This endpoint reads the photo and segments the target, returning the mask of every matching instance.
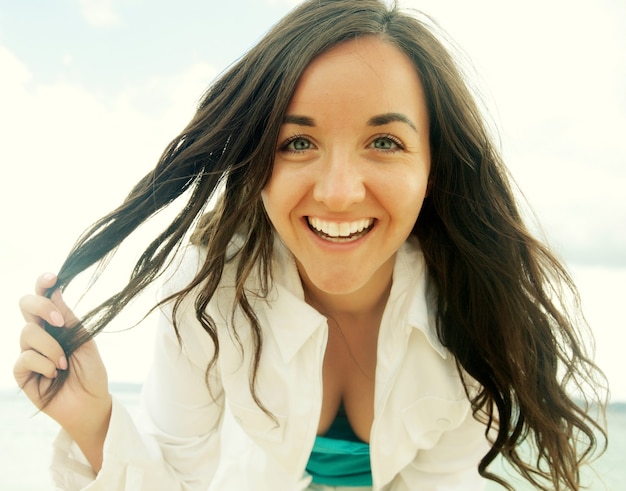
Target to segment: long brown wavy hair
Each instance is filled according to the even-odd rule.
[[[438,296],[437,334],[456,359],[461,377],[467,374],[480,383],[480,391],[468,393],[476,419],[485,420],[493,444],[478,466],[480,474],[512,490],[511,485],[487,469],[500,454],[539,490],[580,490],[580,466],[606,444],[606,432],[588,411],[591,404],[603,405],[604,377],[584,349],[576,288],[565,269],[543,244],[533,237],[522,222],[504,165],[464,77],[428,17],[406,13],[379,0],[308,0],[292,11],[208,89],[189,125],[167,146],[156,167],[137,184],[118,208],[98,221],[81,236],[61,268],[56,288],[64,288],[80,273],[107,260],[131,233],[164,207],[182,200],[182,209],[166,229],[148,245],[135,266],[127,286],[83,317],[82,324],[70,330],[45,326],[59,340],[68,355],[103,329],[131,300],[162,274],[172,257],[195,229],[193,240],[208,247],[206,262],[187,288],[167,300],[175,300],[175,311],[183,297],[194,291],[196,315],[216,347],[208,372],[219,356],[219,344],[213,320],[205,312],[219,284],[225,263],[237,258],[237,306],[246,314],[251,332],[255,342],[249,387],[259,407],[265,409],[255,392],[256,372],[262,351],[263,335],[243,284],[255,268],[264,281],[255,295],[265,296],[271,284],[270,265],[274,232],[263,208],[260,194],[271,174],[279,128],[299,76],[316,56],[341,42],[364,36],[376,36],[396,46],[412,60],[424,86],[430,121],[431,189],[413,231],[420,241]],[[65,381],[68,372],[62,372],[45,396],[51,400]],[[229,253],[234,233],[241,234],[241,246],[233,255]],[[217,198],[217,206],[205,215],[210,198]],[[519,447],[524,443],[532,447],[531,458]],[[574,309],[570,312],[564,299],[574,299]],[[583,396],[583,401],[572,398],[572,390]]]

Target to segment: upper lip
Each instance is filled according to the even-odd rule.
[[[371,217],[360,218],[349,220],[330,220],[308,215],[307,221],[310,226],[316,230],[321,232],[329,236],[338,237],[348,237],[353,234],[361,231],[369,227],[374,223],[375,219]]]

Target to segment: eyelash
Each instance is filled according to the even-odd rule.
[[[390,134],[380,135],[375,137],[372,141],[371,145],[378,141],[383,140],[387,140],[393,143],[396,148],[388,149],[374,149],[377,150],[387,152],[392,152],[406,149],[401,140]]]
[[[295,153],[293,154],[301,153],[309,149],[308,148],[304,150],[297,150],[290,148],[291,144],[299,140],[303,140],[313,147],[313,143],[306,135],[296,134],[290,137],[279,146],[279,150],[282,152]],[[389,149],[378,149],[373,147],[375,150],[383,152],[393,152],[406,149],[401,140],[390,134],[382,134],[384,135],[379,135],[372,139],[370,146],[374,145],[375,142],[382,140],[388,140],[396,147]]]
[[[311,145],[313,145],[309,138],[301,134],[297,134],[290,137],[280,145],[279,150],[283,152],[293,153],[297,154],[302,152],[304,150],[295,150],[290,148],[290,145],[296,141],[301,140],[305,140]]]

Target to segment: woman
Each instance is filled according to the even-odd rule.
[[[593,392],[600,372],[585,354],[574,321],[553,291],[562,286],[576,292],[561,264],[523,226],[500,159],[462,77],[447,51],[424,23],[376,0],[313,0],[295,9],[208,90],[190,124],[167,148],[155,169],[136,185],[122,205],[85,232],[58,274],[39,278],[36,295],[24,297],[20,304],[26,320],[14,376],[29,397],[64,428],[56,444],[54,476],[61,489],[256,489],[459,489],[482,489],[486,477],[511,487],[487,469],[500,454],[539,489],[580,489],[578,470],[596,447],[597,423],[567,393],[572,387]],[[92,339],[124,306],[167,269],[154,364],[144,386],[145,415],[140,430],[108,391],[105,370]],[[59,293],[79,273],[107,257],[140,224],[185,193],[189,199],[171,225],[145,249],[126,287],[78,322]],[[532,460],[519,446],[529,440],[536,455]],[[216,207],[200,219],[212,197],[218,197]],[[192,229],[191,245],[181,249]]]

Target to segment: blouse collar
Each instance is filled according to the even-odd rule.
[[[303,288],[294,257],[281,240],[276,238],[273,250],[272,266],[273,284],[264,307],[268,327],[275,337],[283,360],[288,363],[308,340],[320,329],[326,327],[326,318],[316,310],[305,302]],[[410,237],[397,252],[393,272],[393,283],[383,317],[383,322],[390,322],[392,326],[405,326],[406,330],[417,329],[423,333],[431,346],[442,358],[447,358],[447,350],[441,343],[436,333],[435,296],[430,286],[426,265],[418,240],[414,237]]]

